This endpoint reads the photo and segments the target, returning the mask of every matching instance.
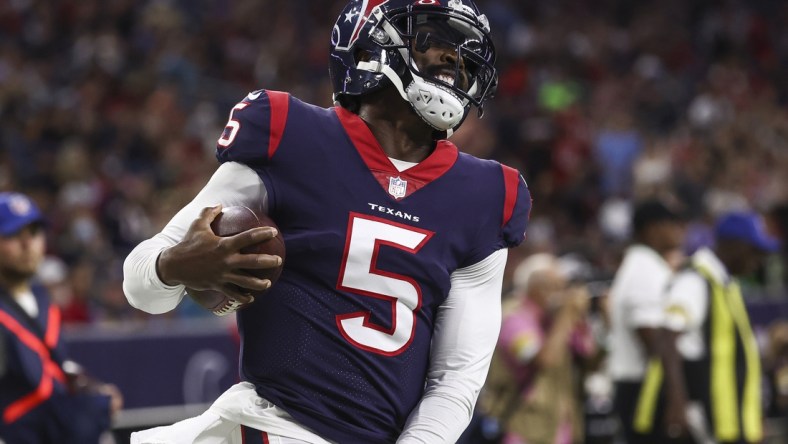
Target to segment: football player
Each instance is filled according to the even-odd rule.
[[[209,442],[356,443],[454,443],[469,422],[487,371],[500,327],[500,297],[507,249],[523,242],[532,197],[517,170],[459,152],[447,139],[475,105],[480,113],[496,86],[495,54],[487,19],[470,0],[351,0],[337,20],[330,40],[330,70],[336,106],[328,109],[313,106],[283,92],[261,90],[250,93],[233,108],[216,150],[221,166],[199,194],[156,236],[139,244],[125,261],[124,290],[131,305],[153,314],[172,310],[183,298],[185,288],[222,291],[245,307],[236,313],[241,338],[241,382],[227,390],[205,414],[172,425],[135,433],[131,442]],[[208,227],[224,206],[244,205],[266,213],[277,223],[286,243],[287,261],[275,286],[242,271],[278,266],[280,257],[239,253],[238,249],[273,237],[271,228],[256,228],[228,238],[217,238]]]

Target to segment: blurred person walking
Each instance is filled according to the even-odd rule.
[[[751,212],[734,212],[721,215],[715,226],[715,249],[702,248],[692,256],[689,267],[677,275],[669,290],[665,326],[674,333],[671,338],[683,358],[687,387],[695,418],[692,425],[698,436],[708,435],[707,442],[744,444],[761,442],[763,436],[761,389],[761,361],[758,344],[752,329],[738,279],[750,275],[758,269],[767,253],[778,251],[779,242],[767,233],[761,216]]]
[[[583,442],[583,422],[578,359],[591,357],[596,347],[585,320],[590,304],[590,294],[584,285],[569,285],[557,258],[551,254],[541,253],[528,257],[515,269],[513,295],[504,305],[502,328],[481,404],[481,410],[497,422],[502,435],[502,442],[508,444],[567,444]]]
[[[633,243],[626,251],[621,264],[616,272],[610,292],[611,327],[610,340],[609,370],[615,383],[615,408],[620,419],[621,433],[629,444],[646,443],[651,444],[684,439],[687,432],[684,412],[686,401],[679,359],[674,349],[666,345],[663,332],[665,293],[680,257],[680,249],[684,236],[684,223],[680,214],[660,199],[648,199],[636,203],[632,216]],[[643,384],[647,367],[664,369],[666,388],[660,396],[660,385]]]
[[[40,443],[87,444],[99,442],[100,437],[110,428],[111,415],[122,407],[122,397],[115,386],[98,382],[88,377],[76,363],[68,360],[60,332],[61,317],[59,308],[51,302],[48,292],[34,277],[45,253],[45,238],[42,213],[27,196],[16,193],[0,193],[0,415],[0,442],[33,444]]]

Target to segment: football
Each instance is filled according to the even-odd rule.
[[[245,206],[233,206],[224,208],[211,224],[212,231],[218,236],[225,237],[232,236],[256,227],[278,227],[274,221],[266,215],[257,213]],[[266,269],[250,269],[245,271],[262,279],[269,279],[274,284],[281,274],[285,258],[285,247],[281,232],[279,232],[276,237],[241,249],[241,253],[252,254],[263,254],[276,255],[282,258],[282,266]],[[187,288],[187,294],[199,304],[219,316],[223,316],[232,313],[248,304],[233,299],[219,292],[211,290],[196,290]],[[252,295],[257,296],[264,292],[259,292]]]

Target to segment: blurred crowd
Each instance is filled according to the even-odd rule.
[[[788,3],[778,1],[478,0],[491,21],[499,53],[500,85],[482,120],[473,113],[453,139],[463,150],[521,168],[535,198],[527,243],[511,256],[512,267],[531,252],[575,253],[583,265],[611,275],[631,234],[628,220],[633,199],[655,194],[671,196],[693,213],[688,248],[710,242],[708,223],[722,211],[740,208],[766,210],[788,200],[788,30]],[[45,209],[50,225],[50,257],[41,271],[70,322],[117,321],[145,316],[127,305],[121,289],[121,262],[134,245],[159,230],[181,205],[191,198],[217,166],[212,152],[232,106],[249,91],[264,88],[287,91],[306,101],[331,106],[327,51],[331,25],[344,2],[221,0],[0,0],[0,189],[27,192]],[[764,288],[782,292],[774,273],[763,277]],[[188,304],[174,316],[191,313]]]

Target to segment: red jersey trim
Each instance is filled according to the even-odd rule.
[[[334,109],[347,134],[361,157],[376,179],[385,190],[389,190],[391,178],[398,178],[407,181],[405,195],[397,198],[405,198],[445,174],[456,162],[459,156],[459,152],[455,145],[446,140],[438,141],[435,150],[424,160],[415,166],[404,171],[399,172],[389,159],[365,122],[357,115],[341,107],[335,107]]]
[[[505,197],[503,210],[502,227],[506,225],[511,220],[517,200],[520,175],[517,170],[505,165],[501,165],[503,173],[505,190]]]
[[[270,444],[269,436],[267,432],[261,431],[247,426],[241,425],[241,444]]]
[[[266,91],[269,99],[271,116],[268,149],[268,159],[272,158],[278,148],[284,133],[289,109],[289,94],[284,92],[274,91]]]

